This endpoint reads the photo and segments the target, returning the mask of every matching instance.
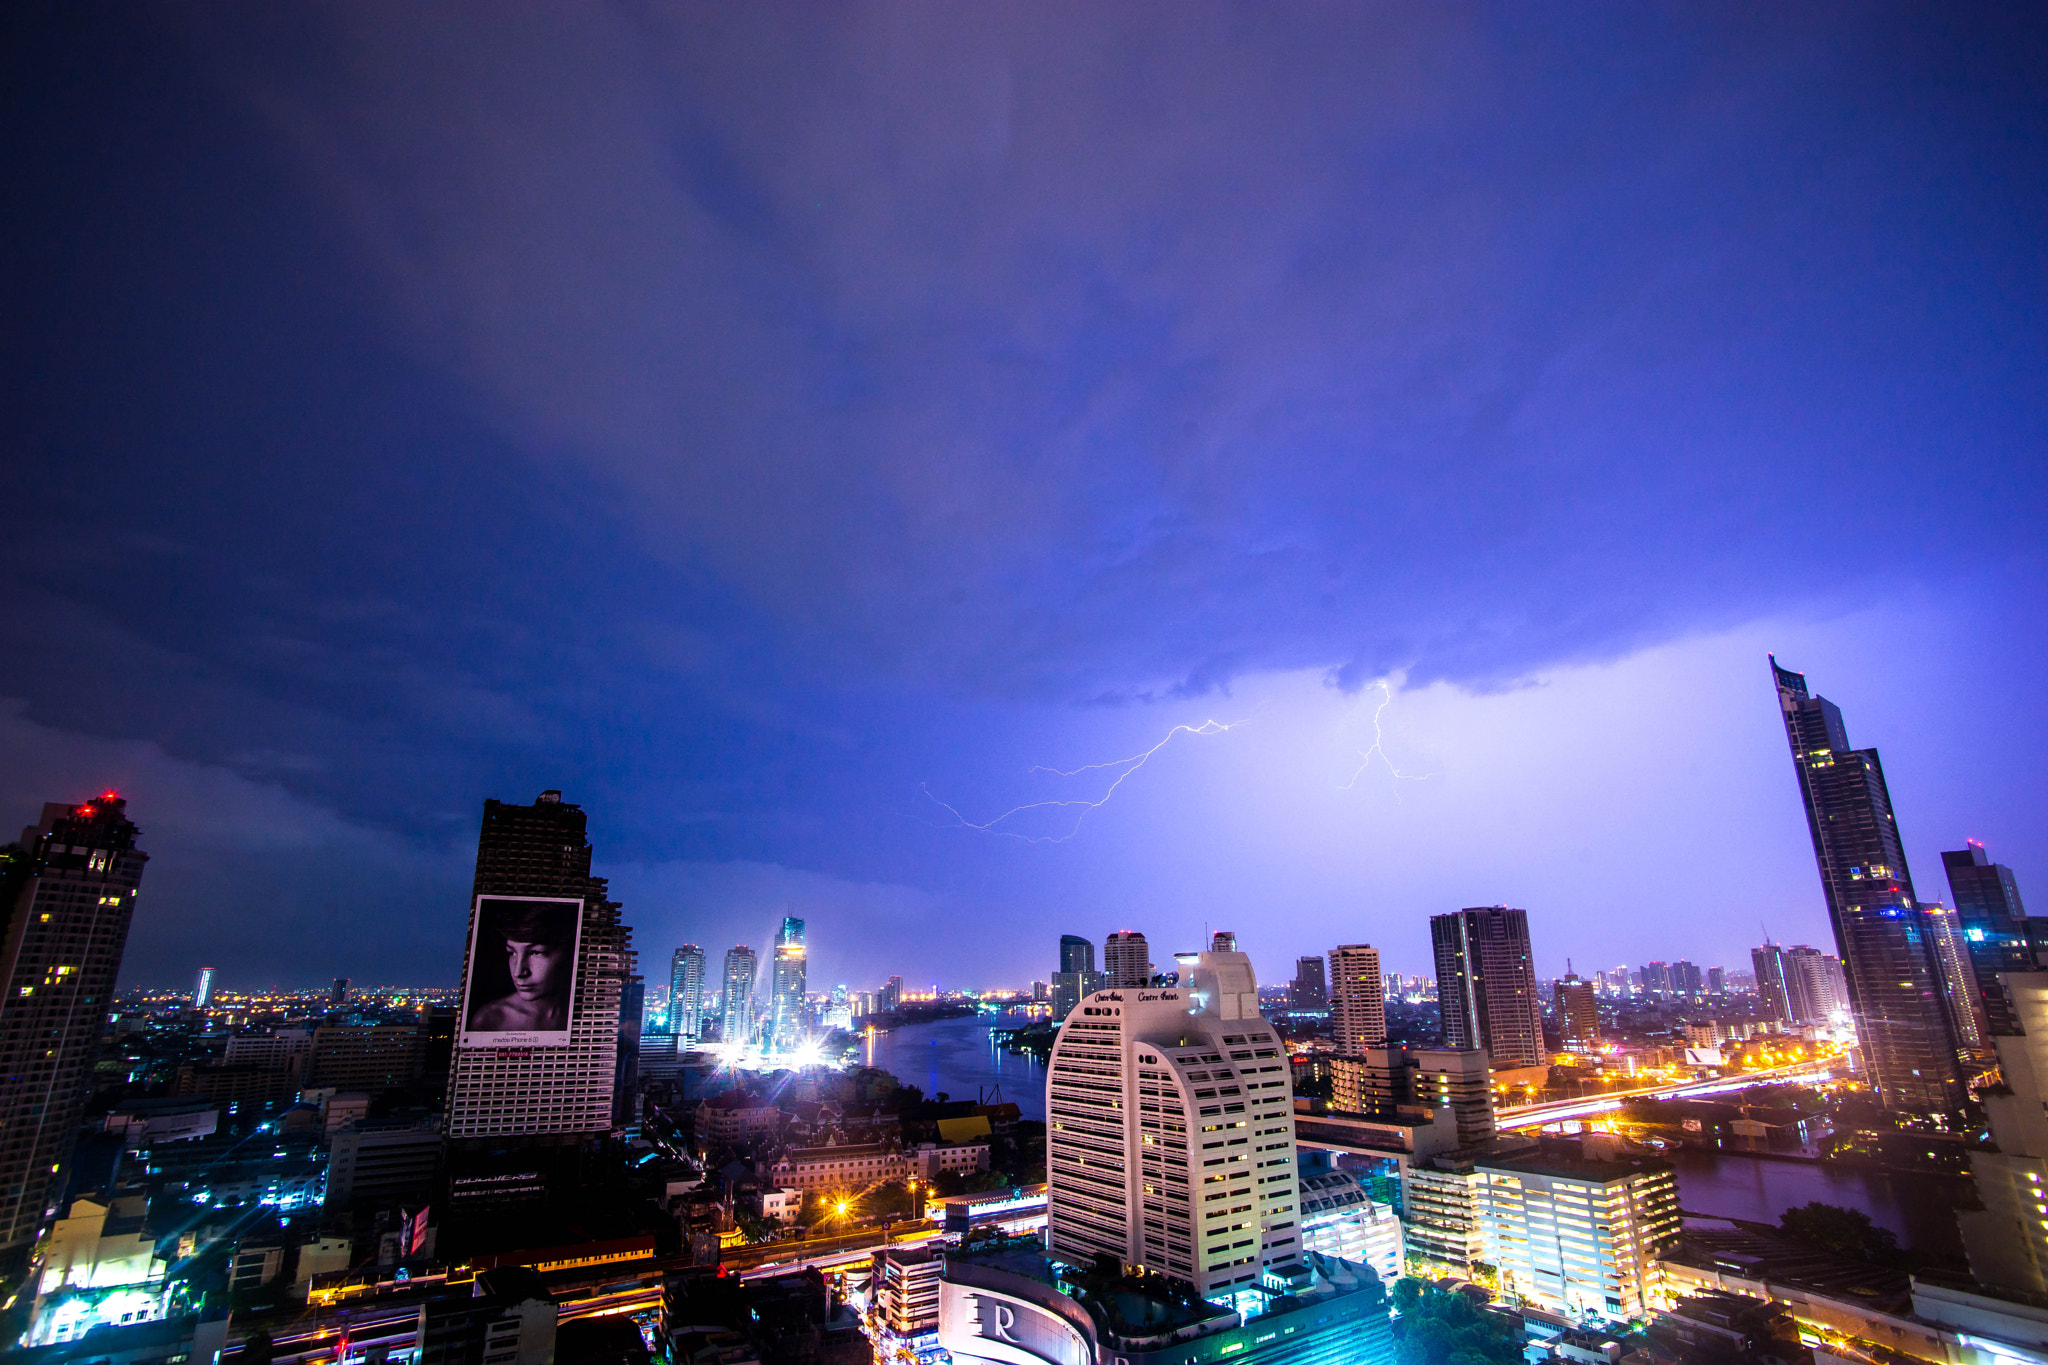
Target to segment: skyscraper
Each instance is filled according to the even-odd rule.
[[[1290,991],[1290,1007],[1296,1010],[1317,1011],[1325,1009],[1329,1003],[1324,958],[1319,955],[1298,957],[1296,972]]]
[[[1955,1034],[1960,1044],[1974,1051],[1986,1048],[1989,1027],[1976,986],[1974,969],[1961,920],[1957,912],[1935,901],[1922,904]]]
[[[1234,931],[1214,931],[1209,949],[1213,952],[1238,952],[1237,938]]]
[[[1850,749],[1839,708],[1809,693],[1803,675],[1778,667],[1772,658],[1771,666],[1833,930],[1850,988],[1858,1038],[1883,1103],[1895,1113],[1931,1118],[1955,1113],[1965,1101],[1957,1040],[1926,916],[1918,905],[1877,751]]]
[[[1050,994],[1050,1018],[1055,1025],[1062,1023],[1081,998],[1099,987],[1095,965],[1095,952],[1093,942],[1078,935],[1066,934],[1060,938],[1059,968],[1053,975]]]
[[[696,944],[684,944],[673,952],[671,968],[669,1031],[677,1035],[679,1048],[685,1041],[695,1042],[701,1037],[704,1008],[704,980],[706,963],[704,950]]]
[[[1364,944],[1343,945],[1330,950],[1331,1019],[1337,1056],[1362,1059],[1366,1049],[1381,1047],[1386,1039],[1385,997],[1378,950]]]
[[[1286,1051],[1258,1011],[1256,982],[1249,960],[1241,952],[1197,954],[1184,987],[1157,989],[1109,989],[1086,997],[1060,1033],[1051,1056],[1047,1081],[1049,1242],[1054,1254],[1084,1265],[1098,1254],[1190,1281],[1205,1297],[1258,1281],[1266,1267],[1300,1259],[1293,1109]]]
[[[215,969],[211,967],[202,967],[199,972],[195,988],[193,1006],[194,1010],[206,1008],[212,998],[214,985]]]
[[[568,1147],[612,1128],[622,995],[635,966],[629,932],[603,878],[592,876],[586,813],[551,789],[529,806],[486,800],[480,830],[471,917],[471,936],[447,1104],[452,1169],[462,1169],[461,1152]]]
[[[1801,1024],[1826,1024],[1849,1012],[1849,1004],[1839,986],[1839,964],[1836,959],[1809,945],[1794,945],[1780,950],[1780,964],[1783,972],[1785,993],[1790,1007],[1789,1022]]]
[[[39,824],[23,831],[18,855],[8,860],[0,946],[0,1151],[0,1259],[11,1262],[25,1253],[57,1210],[70,1174],[71,1152],[126,941],[146,854],[137,849],[138,829],[125,816],[125,800],[111,792],[81,805],[45,804]]]
[[[1598,1008],[1593,986],[1571,971],[1568,962],[1568,971],[1565,977],[1554,983],[1554,1000],[1563,1046],[1568,1051],[1589,1051],[1597,1047],[1601,1040]]]
[[[1109,936],[1104,947],[1104,965],[1109,989],[1136,989],[1149,985],[1153,973],[1147,943],[1143,934],[1135,931],[1120,931]]]
[[[1060,962],[1059,971],[1088,973],[1096,971],[1095,950],[1092,941],[1079,935],[1065,934],[1060,938]]]
[[[1444,1040],[1447,1049],[1479,1048],[1485,1050],[1495,1068],[1540,1065],[1544,1058],[1543,1037],[1526,910],[1498,906],[1471,908],[1430,918]]]
[[[1795,1019],[1787,984],[1783,949],[1781,945],[1768,942],[1752,949],[1752,960],[1757,990],[1767,1019],[1790,1023]]]
[[[720,1039],[728,1045],[744,1045],[752,1041],[754,1020],[753,994],[757,969],[757,956],[749,946],[740,945],[728,950],[724,960],[721,1030]]]
[[[1964,849],[1942,853],[1954,905],[1970,955],[1976,998],[1990,1036],[2016,1035],[2019,1027],[2010,995],[1998,974],[2033,972],[2038,968],[2027,930],[2025,910],[2011,868],[1990,862],[1983,844],[1971,839]]]
[[[334,977],[329,999],[330,1003],[337,1004],[346,1003],[349,995],[350,977]]]
[[[792,916],[784,918],[778,932],[772,965],[769,1040],[775,1050],[789,1050],[799,1045],[803,1036],[807,983],[807,965],[804,920]]]

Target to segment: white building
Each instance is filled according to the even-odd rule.
[[[1302,1176],[1298,1182],[1303,1248],[1370,1266],[1387,1286],[1402,1274],[1403,1242],[1402,1225],[1391,1208],[1376,1204],[1352,1174],[1341,1171],[1326,1171]]]
[[[1281,1040],[1259,1015],[1255,975],[1245,954],[1209,952],[1181,959],[1184,987],[1097,991],[1078,1004],[1055,1043],[1048,1072],[1048,1207],[1050,1246],[1055,1255],[1084,1264],[1098,1253],[1190,1281],[1206,1296],[1257,1281],[1265,1266],[1295,1261],[1300,1251],[1291,1081]]]
[[[1660,1161],[1598,1159],[1550,1152],[1481,1158],[1474,1165],[1477,1212],[1487,1258],[1495,1265],[1503,1291],[1549,1311],[1575,1316],[1633,1319],[1646,1316],[1661,1291],[1663,1275],[1658,1254],[1681,1230],[1673,1168]]]

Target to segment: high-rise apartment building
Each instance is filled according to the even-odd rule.
[[[880,1012],[892,1014],[902,1008],[903,980],[900,975],[891,975],[884,984],[878,995],[877,1007]]]
[[[1567,1051],[1584,1052],[1597,1048],[1601,1040],[1598,1005],[1593,986],[1571,971],[1568,964],[1568,975],[1554,983],[1554,1003],[1563,1045]]]
[[[448,1137],[472,1146],[566,1147],[611,1130],[622,991],[634,965],[629,932],[603,878],[593,877],[585,812],[548,790],[531,805],[485,801],[479,839],[470,938],[447,1103]]]
[[[349,998],[350,978],[345,976],[333,978],[329,999],[330,1004],[345,1004]]]
[[[71,1154],[132,917],[136,893],[147,856],[137,846],[139,831],[126,815],[124,799],[110,792],[81,805],[45,804],[39,824],[23,831],[18,854],[8,860],[0,939],[0,1142],[0,1261],[11,1262],[26,1252],[57,1212],[70,1174]]]
[[[1526,911],[1499,906],[1471,908],[1430,918],[1445,1048],[1483,1048],[1496,1068],[1540,1065],[1544,1059],[1543,1035]]]
[[[1331,1023],[1338,1057],[1362,1057],[1366,1049],[1380,1047],[1386,1039],[1385,994],[1378,951],[1369,945],[1357,944],[1336,947],[1328,953],[1331,987]]]
[[[1104,990],[1084,999],[1062,1029],[1052,1052],[1047,1082],[1049,1242],[1054,1254],[1085,1266],[1096,1254],[1189,1281],[1206,1297],[1257,1281],[1267,1266],[1300,1260],[1295,1145],[1289,1061],[1279,1038],[1259,1013],[1256,981],[1249,959],[1239,952],[1197,954],[1180,987]]]
[[[1706,988],[1708,993],[1716,996],[1725,994],[1727,990],[1727,975],[1725,969],[1717,966],[1707,969],[1706,978]]]
[[[1211,936],[1210,952],[1238,952],[1237,936],[1234,931],[1215,931]]]
[[[1850,988],[1858,1038],[1883,1103],[1896,1114],[1945,1119],[1966,1102],[1957,1039],[1927,918],[1916,899],[1877,750],[1850,748],[1840,710],[1822,697],[1810,695],[1803,675],[1779,667],[1770,661],[1833,930]]]
[[[1788,987],[1783,948],[1776,943],[1767,943],[1752,949],[1752,960],[1757,990],[1767,1019],[1790,1023],[1795,1017]]]
[[[1292,1009],[1302,1011],[1320,1011],[1328,1006],[1328,991],[1326,982],[1325,959],[1320,955],[1298,957],[1295,976],[1290,989],[1290,1005]]]
[[[1975,996],[1987,1037],[2016,1034],[2018,1026],[2012,1005],[1999,978],[2002,973],[2025,973],[2037,970],[2036,955],[2028,935],[2024,906],[2011,868],[1991,862],[1982,843],[1971,839],[1963,849],[1941,854],[1955,907],[1970,955]]]
[[[753,996],[758,965],[755,951],[744,944],[728,949],[724,959],[721,1023],[721,1040],[729,1046],[745,1045],[753,1040],[755,1014]]]
[[[777,1050],[788,1050],[800,1045],[804,1033],[807,984],[807,964],[804,920],[791,916],[783,919],[778,931],[772,964],[770,1014],[768,1026],[770,1045]]]
[[[1149,985],[1153,974],[1147,941],[1142,933],[1134,931],[1120,931],[1109,936],[1104,946],[1104,968],[1109,989],[1138,989]]]
[[[1670,964],[1669,977],[1672,994],[1687,998],[1697,998],[1704,990],[1703,975],[1699,967],[1689,961],[1681,959]]]
[[[685,1042],[695,1042],[701,1037],[705,1003],[705,977],[706,957],[702,946],[685,944],[673,951],[671,968],[669,1016],[669,1031],[677,1035],[679,1047]]]
[[[1639,973],[1643,994],[1659,997],[1668,997],[1673,991],[1673,982],[1669,963],[1660,960],[1643,964]]]

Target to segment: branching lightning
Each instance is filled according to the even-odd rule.
[[[1226,722],[1209,719],[1198,725],[1176,725],[1159,741],[1141,753],[1115,760],[1084,765],[1068,771],[1037,765],[1029,771],[1061,778],[1074,778],[1090,772],[1115,772],[1113,779],[1099,797],[1042,800],[1018,805],[984,822],[969,821],[958,809],[932,795],[927,788],[920,787],[926,796],[954,817],[962,828],[1035,843],[1061,843],[1077,835],[1088,811],[1107,805],[1122,783],[1176,737],[1183,734],[1199,737],[1223,733],[1247,722],[1241,720]],[[1063,834],[1033,835],[999,827],[1030,812],[1074,810],[1073,827]]]
[[[1358,752],[1362,762],[1349,780],[1338,789],[1349,791],[1371,766],[1375,756],[1384,762],[1389,772],[1397,779],[1412,781],[1426,780],[1430,775],[1407,774],[1397,768],[1384,749],[1381,716],[1392,700],[1391,686],[1382,679],[1376,685],[1383,690],[1383,699],[1373,711],[1374,741],[1368,749]]]

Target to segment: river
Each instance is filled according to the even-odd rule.
[[[1955,1218],[1957,1198],[1971,1188],[1967,1178],[1929,1174],[1911,1176],[1847,1170],[1812,1161],[1767,1158],[1728,1153],[1682,1150],[1667,1154],[1677,1172],[1681,1207],[1685,1213],[1733,1218],[1775,1224],[1784,1210],[1815,1201],[1858,1209],[1898,1236],[1899,1245],[1933,1253],[1961,1256],[1962,1245]]]
[[[951,1100],[972,1100],[1000,1088],[1002,1100],[1016,1104],[1024,1118],[1042,1121],[1045,1116],[1045,1075],[1043,1066],[1029,1055],[1012,1055],[991,1043],[988,1030],[995,1025],[1013,1027],[1028,1021],[1022,1012],[1006,1012],[999,1016],[981,1015],[908,1025],[862,1038],[861,1062],[888,1071],[904,1083],[917,1086],[929,1099],[945,1092]]]
[[[1851,1171],[1811,1162],[1681,1149],[1668,1157],[1676,1168],[1682,1209],[1687,1213],[1775,1224],[1785,1209],[1815,1201],[1861,1209],[1897,1236],[1902,1246],[1959,1256],[1962,1248],[1954,1217],[1956,1197],[1970,1186],[1960,1177],[1925,1176],[1913,1177]],[[862,1040],[862,1060],[920,1088],[928,1098],[944,1092],[953,1100],[971,1099],[997,1090],[1028,1119],[1044,1120],[1045,1069],[1030,1056],[1011,1055],[989,1041],[990,1026],[1025,1023],[1022,1013],[1000,1016],[980,1015],[905,1026]]]

